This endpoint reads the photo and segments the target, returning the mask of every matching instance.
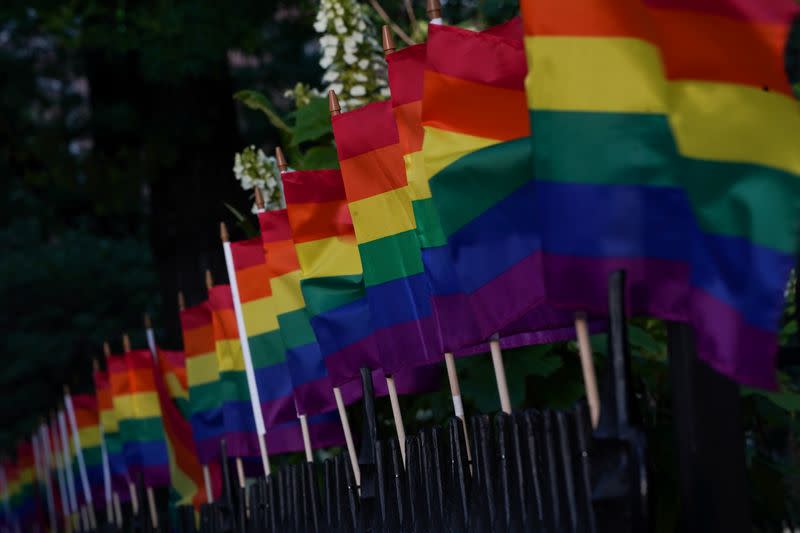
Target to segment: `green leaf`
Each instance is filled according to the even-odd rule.
[[[264,113],[275,127],[285,133],[292,134],[291,129],[279,115],[266,96],[259,92],[254,90],[243,90],[234,94],[234,98],[250,108]]]
[[[655,356],[659,358],[666,357],[666,345],[652,336],[651,333],[644,329],[634,325],[629,325],[628,334],[630,344],[634,347],[638,347],[640,350],[648,355]]]
[[[335,147],[327,145],[321,146],[314,146],[304,153],[297,168],[300,170],[327,169],[338,167],[338,159]]]
[[[742,396],[749,396],[753,395],[757,396],[761,396],[771,401],[772,403],[788,412],[800,412],[800,394],[790,391],[770,392],[757,389],[751,389],[747,388],[742,391]]]
[[[303,142],[316,140],[332,132],[331,122],[327,99],[321,98],[312,98],[308,104],[298,109],[295,113],[296,120],[291,145],[296,146]]]

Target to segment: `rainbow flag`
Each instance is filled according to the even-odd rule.
[[[320,171],[287,172],[282,175],[288,215],[298,260],[302,271],[301,288],[314,332],[318,341],[333,384],[338,387],[359,378],[361,366],[376,370],[381,367],[377,344],[371,334],[369,311],[365,298],[362,269],[341,175],[338,170],[318,170]]]
[[[122,437],[119,430],[119,425],[114,406],[110,379],[108,371],[96,370],[93,375],[100,422],[102,426],[111,477],[112,487],[117,493],[121,501],[128,501],[130,497],[128,485],[131,480],[129,476],[122,445]]]
[[[228,385],[235,384],[242,400],[236,404],[238,409],[234,414],[231,410],[226,410],[225,417],[227,448],[231,456],[254,457],[260,458],[255,421],[249,397],[249,392],[231,291],[229,285],[220,285],[212,288],[209,292],[209,301],[212,311],[214,336],[216,341],[216,349],[219,359],[222,379],[230,379]],[[265,419],[268,428],[266,438],[268,453],[275,454],[302,451],[304,448],[300,426],[295,413],[293,420],[280,422],[273,420],[272,428]],[[229,419],[229,413],[237,418]],[[227,368],[236,369],[228,372]]]
[[[260,457],[256,428],[250,399],[245,367],[234,310],[230,285],[217,285],[209,290],[208,298],[212,319],[212,329],[219,372],[220,387],[217,394],[223,409],[224,433],[227,450],[231,457]]]
[[[31,440],[25,440],[18,443],[16,453],[17,453],[15,477],[14,482],[15,489],[13,493],[12,503],[23,530],[31,530],[34,524],[41,523],[40,508],[37,496],[35,462]]]
[[[524,84],[526,65],[522,39],[435,25],[430,29],[426,51],[422,112],[424,172],[416,175],[415,212],[424,236],[423,260],[431,281],[434,307],[439,321],[444,347],[449,351],[480,343],[499,333],[514,345],[552,342],[574,337],[573,315],[553,309],[545,303],[540,243],[531,209],[536,186],[530,171],[530,128],[527,117]]]
[[[223,406],[224,383],[220,377],[220,370],[216,352],[212,321],[212,311],[207,301],[202,304],[182,310],[180,316],[184,346],[186,375],[189,397],[190,420],[200,462],[205,465],[216,464],[220,459],[220,441],[225,435],[224,413],[228,410],[238,408],[238,406]]]
[[[4,503],[8,525],[11,526],[15,523],[18,528],[20,526],[19,521],[20,488],[19,475],[19,466],[14,462],[9,460],[4,462],[3,467],[5,478],[4,496],[5,504]]]
[[[77,426],[80,445],[86,470],[93,501],[96,508],[104,508],[105,504],[100,427],[100,416],[97,398],[90,394],[76,394],[71,396]],[[83,491],[77,457],[73,463],[76,482],[78,486],[82,501],[86,501],[86,496]]]
[[[695,328],[698,354],[715,369],[747,385],[775,386],[774,361],[784,290],[798,247],[796,231],[800,192],[800,155],[793,145],[793,133],[800,131],[800,113],[785,74],[783,52],[797,4],[789,0],[759,2],[664,0],[583,0],[566,4],[552,0],[523,1],[528,57],[532,66],[528,79],[528,101],[533,124],[534,172],[539,182],[534,206],[542,239],[548,298],[560,307],[604,311],[607,273],[623,267],[628,273],[631,312],[690,322]]]
[[[154,380],[155,370],[151,353],[147,350],[133,350],[121,356],[112,356],[108,358],[108,369],[111,386],[114,408],[122,441],[123,453],[132,481],[136,482],[141,473],[145,485],[150,487],[169,486],[169,463],[159,400]]]
[[[298,412],[293,382],[278,319],[278,305],[271,288],[271,280],[274,272],[284,270],[274,257],[266,255],[266,246],[260,236],[246,241],[231,243],[231,248],[244,321],[256,373],[256,378],[269,439],[268,446],[275,450],[276,431],[284,433],[283,440],[299,429],[297,418]],[[336,446],[345,443],[336,412],[311,413],[308,421],[312,447]]]
[[[187,401],[187,389],[185,379],[182,383],[178,376],[185,375],[185,366],[180,363],[186,359],[181,352],[158,350],[159,369],[153,377],[163,418],[163,425],[166,438],[172,494],[172,502],[176,505],[194,505],[198,511],[200,505],[207,502],[204,478],[193,437],[192,428],[176,399]],[[216,494],[220,494],[221,484],[217,468],[211,481],[216,485],[212,490]],[[184,408],[189,408],[184,402]]]
[[[338,169],[288,172],[282,175],[288,217],[297,256],[302,271],[301,288],[312,325],[333,385],[341,386],[360,378],[360,367],[372,368],[375,394],[386,394],[386,389],[381,360],[366,295],[360,258],[341,175]],[[407,393],[434,389],[439,385],[440,375],[436,369],[408,369],[395,375],[398,392]]]
[[[363,268],[363,277],[372,327],[380,353],[384,371],[392,374],[403,368],[439,361],[443,352],[431,305],[431,291],[424,270],[411,197],[404,166],[402,149],[391,103],[387,101],[373,103],[353,111],[334,116],[332,120],[342,178]]]
[[[329,412],[336,409],[333,386],[312,326],[301,288],[302,273],[295,249],[286,209],[258,213],[269,280],[281,337],[285,349],[287,364],[291,377],[295,402],[299,414],[313,415]],[[341,388],[344,402],[348,404],[361,399],[361,388],[358,382],[352,381]]]
[[[270,285],[262,239],[258,237],[230,244],[245,330],[256,377],[265,425],[267,429],[281,423],[296,420],[297,414],[292,393],[292,384],[286,360],[284,345],[280,333]]]

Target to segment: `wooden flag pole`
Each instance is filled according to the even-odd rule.
[[[360,487],[361,476],[352,433],[341,390],[339,387],[333,387],[333,391],[342,428],[350,461],[354,476],[356,486]],[[276,159],[281,175],[282,176],[288,169],[288,163],[281,148],[276,146],[275,155]]]
[[[583,377],[587,396],[587,400],[589,407],[592,426],[596,428],[599,420],[600,410],[600,403],[597,379],[595,371],[586,315],[583,313],[576,313],[575,318],[575,327],[578,344]]]
[[[220,222],[220,233],[233,301],[234,309],[246,372],[249,391],[255,422],[260,452],[265,476],[269,477],[271,472],[265,439],[266,435],[266,430],[262,412],[259,393],[255,377],[255,372],[246,332],[242,311],[236,275],[228,232],[225,222]]]
[[[113,498],[114,512],[116,519],[116,524],[117,528],[121,530],[123,526],[123,519],[120,501],[118,493],[115,490],[113,493]]]
[[[507,383],[505,369],[500,345],[499,334],[494,334],[489,342],[492,362],[494,370],[502,411],[507,414],[511,414],[511,405],[510,396]]]
[[[405,445],[406,435],[395,382],[394,377],[390,375],[385,375],[395,427],[403,462],[405,465]],[[329,99],[329,111],[332,118],[342,113],[336,92],[330,89],[328,93]]]
[[[202,469],[206,499],[208,503],[214,503],[213,490],[209,468],[207,464],[201,464]],[[186,310],[186,304],[184,295],[182,291],[178,291],[177,297],[178,309],[180,313]],[[210,272],[208,272],[209,276]]]
[[[79,469],[79,473],[84,494],[84,501],[89,525],[92,530],[96,529],[97,525],[92,495],[89,483],[85,460],[83,456],[77,422],[69,388],[66,384],[64,387],[64,401],[66,409],[68,421],[72,435]]]
[[[130,480],[128,486],[130,494],[133,513],[134,515],[138,515],[139,511],[139,507],[138,492],[134,481]],[[123,352],[127,353],[127,352],[131,351],[131,346],[130,339],[127,333],[123,333],[122,340]],[[110,356],[110,348],[106,355]],[[107,342],[104,346],[104,349],[107,345]]]
[[[306,459],[308,463],[313,463],[313,451],[311,443],[307,417],[306,414],[296,413],[300,422]],[[265,203],[263,195],[259,187],[255,187],[254,194],[257,213],[260,214],[265,212]],[[276,147],[276,161],[281,175],[288,167],[280,147]],[[283,199],[282,186],[281,186],[281,194]],[[277,182],[282,183],[280,179]],[[280,158],[277,157],[279,154]]]
[[[69,501],[69,510],[74,528],[79,528],[79,511],[77,501],[76,489],[69,450],[69,446],[66,422],[63,410],[60,409],[57,414],[58,431],[61,448],[62,458],[62,462],[64,470]]]

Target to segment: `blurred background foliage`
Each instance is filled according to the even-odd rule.
[[[76,390],[89,389],[92,358],[100,358],[102,341],[109,338],[117,351],[122,331],[131,333],[135,344],[143,344],[142,312],[153,314],[160,340],[171,348],[181,346],[175,294],[183,289],[191,306],[204,298],[203,273],[209,267],[218,281],[226,279],[217,233],[218,221],[236,222],[232,210],[248,214],[251,201],[232,177],[233,153],[252,143],[270,153],[278,142],[289,147],[291,164],[303,169],[335,162],[325,100],[316,98],[300,110],[283,93],[299,82],[320,88],[319,46],[312,26],[317,2],[309,0],[240,0],[225,3],[190,0],[36,1],[4,0],[0,5],[0,241],[0,296],[0,449],[7,450],[59,402],[63,383]],[[774,392],[743,390],[748,463],[757,529],[773,532],[786,517],[800,520],[798,469],[798,360],[788,356],[781,368],[781,389]],[[657,500],[656,519],[659,531],[674,531],[678,502],[664,323],[635,319],[630,329],[638,403],[649,432]],[[583,395],[580,367],[573,343],[509,350],[505,361],[514,405],[567,407]],[[483,356],[458,361],[467,412],[496,411],[498,406],[491,362]],[[507,20],[517,12],[516,0],[451,0],[445,3],[447,19],[477,28]],[[445,387],[440,392],[401,399],[411,427],[445,420],[452,408]],[[419,21],[425,20],[424,1],[368,0],[364,6],[380,4],[390,18],[418,40],[425,26],[411,27],[406,9],[411,4]],[[786,353],[799,348],[794,279],[789,287],[782,339]],[[793,33],[787,64],[794,83],[799,79],[798,31]],[[598,368],[603,368],[605,341],[602,334],[593,338]],[[388,405],[378,402],[382,422],[391,432]]]

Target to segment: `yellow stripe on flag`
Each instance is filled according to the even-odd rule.
[[[425,126],[424,152],[425,174],[429,179],[462,157],[474,152],[499,143],[498,140],[485,138],[458,133]],[[428,188],[426,197],[430,197],[430,189]]]
[[[639,39],[623,37],[548,37],[526,38],[525,43],[529,60],[533,67],[526,80],[526,89],[529,109],[595,112],[665,113],[667,100],[664,73],[658,48],[651,43]]]
[[[216,340],[216,352],[219,368],[219,372],[234,371],[245,371],[245,368],[240,341],[237,339]]]
[[[271,297],[261,298],[242,303],[242,312],[247,336],[252,337],[264,333],[278,329],[278,324]]]
[[[415,229],[416,225],[411,202],[409,187],[403,187],[350,203],[349,206],[359,243],[364,243]]]
[[[219,364],[217,356],[215,352],[211,352],[207,354],[194,356],[186,359],[187,379],[189,386],[201,385],[219,380]]]
[[[295,244],[299,262],[302,266],[304,278],[316,278],[336,276],[358,275],[362,273],[360,258],[354,237],[346,238],[335,236],[314,241]]]
[[[302,274],[301,270],[297,270],[286,274],[272,278],[270,281],[272,292],[272,297],[275,304],[275,312],[279,315],[294,311],[303,308],[305,304],[300,285]]]

